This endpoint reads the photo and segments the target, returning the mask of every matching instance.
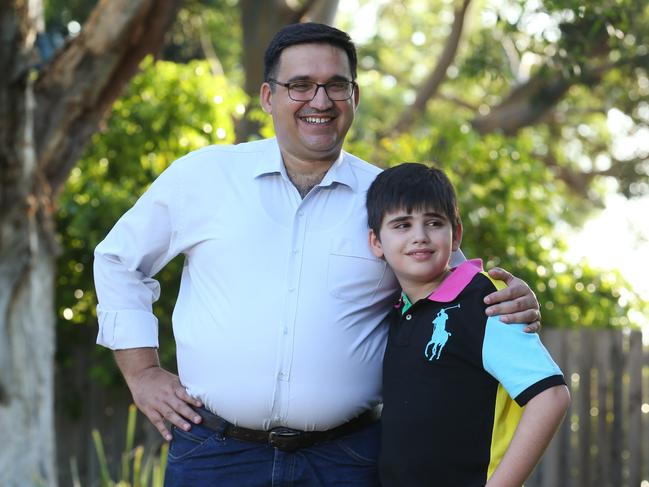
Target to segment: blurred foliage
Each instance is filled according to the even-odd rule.
[[[197,59],[204,59],[211,55],[205,51],[212,49],[218,63],[230,82],[240,84],[244,81],[240,66],[240,61],[242,53],[240,11],[237,0],[186,0],[178,14],[176,22],[168,36],[162,57],[166,60],[177,62],[186,62]]]
[[[458,191],[465,230],[463,249],[469,257],[482,257],[487,267],[499,264],[530,284],[543,306],[543,323],[552,326],[629,326],[629,310],[649,314],[649,305],[641,300],[619,274],[566,263],[560,226],[581,224],[591,213],[612,179],[588,179],[586,196],[569,187],[543,157],[552,156],[562,167],[586,173],[612,166],[612,158],[642,158],[641,150],[621,155],[615,152],[615,140],[606,116],[612,109],[633,122],[621,136],[631,136],[649,123],[649,85],[642,50],[646,53],[649,7],[628,0],[587,3],[570,0],[475,2],[458,57],[448,71],[445,83],[408,133],[392,133],[389,129],[414,99],[417,86],[432,69],[446,39],[452,19],[452,2],[408,1],[378,3],[375,32],[359,43],[359,77],[361,104],[345,149],[381,167],[407,161],[430,161],[447,170]],[[71,176],[60,200],[59,225],[62,248],[57,285],[59,367],[73,367],[73,351],[80,343],[79,327],[96,327],[91,250],[161,171],[187,152],[212,143],[232,143],[235,125],[248,101],[242,90],[240,10],[235,0],[186,2],[172,31],[164,56],[174,62],[145,62],[142,73],[134,79]],[[543,122],[509,137],[497,134],[481,136],[471,128],[473,117],[504,99],[516,83],[545,69],[565,68],[571,77],[590,70],[586,45],[603,38],[608,60],[634,59],[608,70],[597,84],[581,78]],[[170,320],[183,259],[179,256],[158,275],[163,291],[155,310],[160,322],[161,359],[167,368],[175,369]],[[644,192],[642,165],[633,165],[618,181],[617,189],[628,196]],[[118,376],[107,351],[97,347],[99,359],[90,374],[106,383]],[[95,2],[47,2],[50,21],[84,15],[72,7]],[[194,60],[205,54],[198,38],[207,32],[225,76],[215,76],[208,61]],[[254,109],[250,117],[263,122],[262,137],[274,133],[268,115]],[[353,19],[339,16],[339,26],[353,32]],[[532,32],[528,24],[532,18],[545,21],[544,28]],[[371,2],[359,1],[362,8]]]
[[[556,177],[574,185],[572,204],[585,219],[591,209],[601,206],[605,188],[612,184],[628,198],[649,193],[649,145],[637,142],[649,129],[649,3],[639,0],[603,0],[596,2],[565,0],[474,0],[469,10],[458,55],[448,70],[439,95],[428,103],[426,112],[409,132],[423,138],[431,124],[438,124],[440,113],[468,123],[507,100],[512,91],[534,78],[547,83],[566,79],[570,85],[568,92],[538,123],[521,131],[525,137],[535,137],[537,145],[534,155],[549,166]],[[362,123],[356,125],[366,140],[372,141],[374,133],[388,130],[415,99],[416,90],[434,66],[445,44],[453,18],[453,8],[458,2],[432,2],[428,0],[411,0],[399,2],[360,2],[362,6],[379,5],[376,20],[369,29],[360,29],[368,37],[359,43],[360,79],[363,92]],[[360,23],[353,16],[342,20],[341,27],[352,31]],[[598,175],[609,177],[604,185]],[[611,112],[619,116],[607,120]]]
[[[135,404],[129,405],[125,447],[121,455],[120,471],[116,482],[112,477],[109,464],[100,432],[96,429],[92,429],[92,437],[99,464],[99,486],[104,487],[163,487],[167,460],[167,456],[169,444],[164,441],[159,448],[152,451],[146,451],[143,445],[135,445],[135,431],[138,412]],[[73,468],[73,485],[82,485],[75,468]]]

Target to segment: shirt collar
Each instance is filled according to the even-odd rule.
[[[339,156],[325,175],[323,179],[318,186],[326,187],[335,183],[339,183],[347,186],[355,192],[358,186],[358,181],[353,171],[347,154],[342,150]],[[269,139],[272,144],[264,154],[259,159],[253,172],[253,177],[256,178],[263,175],[280,173],[286,180],[289,180],[286,170],[276,138]]]
[[[347,154],[343,151],[341,151],[340,155],[328,171],[319,185],[320,186],[329,186],[334,183],[338,183],[347,186],[354,191],[356,191],[358,186],[358,181],[353,171]]]
[[[457,297],[471,281],[475,275],[482,271],[482,259],[473,259],[464,262],[453,270],[453,271],[428,298],[430,301],[445,302],[450,302],[456,299]]]
[[[267,149],[258,157],[253,173],[253,177],[256,178],[263,175],[270,174],[279,173],[288,179],[284,166],[280,150],[275,137],[267,140],[268,144]]]
[[[429,295],[427,299],[438,302],[450,302],[456,299],[460,293],[471,281],[476,274],[482,271],[482,259],[474,259],[465,261],[454,269],[446,278],[435,291]],[[399,300],[394,308],[400,309],[403,315],[413,304],[406,294],[402,292]]]

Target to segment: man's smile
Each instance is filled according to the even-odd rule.
[[[307,117],[303,117],[301,118],[302,120],[312,124],[323,124],[327,123],[333,119],[330,117],[317,117],[309,116]]]
[[[308,124],[315,125],[323,125],[331,122],[338,116],[334,113],[332,113],[329,111],[325,113],[299,113],[297,116],[298,119]]]

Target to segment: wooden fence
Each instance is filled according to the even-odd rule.
[[[545,328],[542,333],[543,341],[563,370],[572,394],[572,405],[561,428],[525,487],[649,487],[649,347],[643,347],[641,333],[637,331],[580,329],[568,330]],[[88,379],[85,369],[91,365],[94,335],[88,338],[88,347],[77,349],[78,376],[57,381],[59,411],[57,415],[58,443],[60,487],[72,485],[70,473],[70,459],[74,457],[78,465],[82,487],[99,486],[99,471],[90,433],[91,428],[100,429],[110,462],[117,467],[123,449],[127,409],[131,398],[126,389],[110,391]],[[63,413],[62,406],[74,382],[83,391],[82,399],[73,401],[83,404],[74,419]],[[143,416],[139,415],[138,441],[153,449],[159,442],[159,435]]]
[[[649,487],[649,348],[643,345],[641,332],[625,330],[595,330],[586,328],[573,330],[545,329],[542,334],[543,341],[563,370],[572,395],[572,404],[562,426],[530,479],[525,483],[526,487]]]

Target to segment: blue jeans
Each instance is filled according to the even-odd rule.
[[[379,486],[377,465],[380,437],[380,423],[376,422],[355,433],[293,452],[285,452],[268,445],[226,438],[219,432],[200,425],[193,425],[189,433],[173,427],[173,439],[170,445],[164,487],[196,487],[227,486],[244,487],[343,486],[374,487]]]

